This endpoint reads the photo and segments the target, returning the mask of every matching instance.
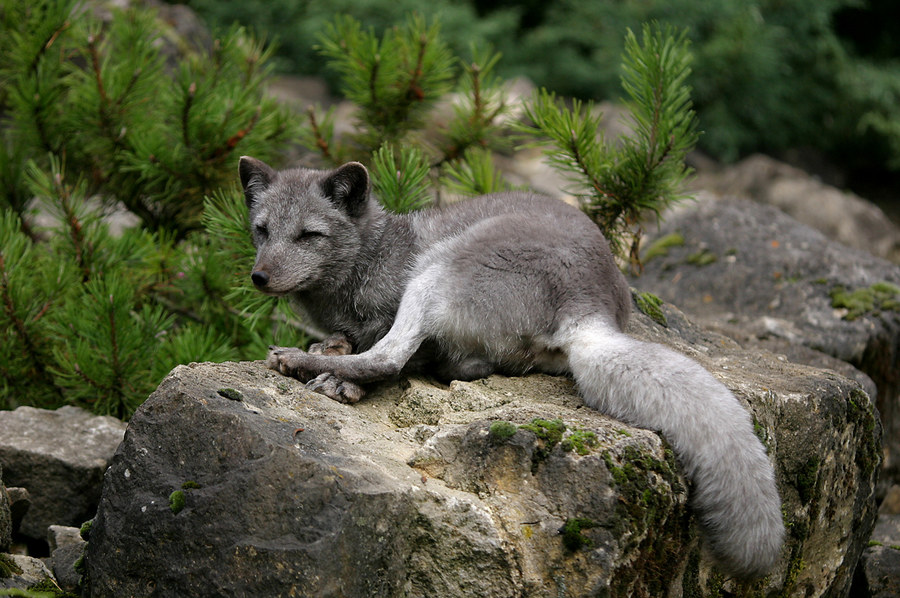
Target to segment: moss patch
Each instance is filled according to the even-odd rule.
[[[185,493],[181,490],[176,490],[171,493],[169,497],[169,506],[172,513],[177,515],[179,513],[184,509],[186,500],[185,499]]]
[[[664,302],[658,297],[650,293],[641,292],[634,294],[635,302],[638,308],[642,312],[661,325],[667,327],[667,319],[661,308]]]
[[[795,483],[802,504],[807,504],[815,498],[817,494],[818,470],[819,472],[820,461],[816,456],[808,460],[800,469],[796,474]]]
[[[651,243],[644,252],[642,260],[645,264],[654,258],[667,256],[670,248],[684,246],[685,240],[681,233],[675,232],[664,236]]]
[[[538,445],[532,455],[532,473],[536,472],[541,462],[548,458],[553,449],[561,440],[566,427],[561,419],[546,420],[542,419],[534,419],[531,423],[519,426],[519,428],[534,433],[538,440]]]
[[[564,525],[559,531],[562,536],[563,545],[569,550],[574,552],[583,547],[591,547],[593,544],[592,540],[581,533],[583,530],[597,527],[598,524],[592,520],[587,518],[568,518]]]
[[[28,587],[28,592],[35,592],[37,596],[51,596],[55,598],[78,598],[77,594],[65,591],[51,578],[47,577],[41,581]]]
[[[669,585],[682,566],[685,553],[691,542],[690,516],[686,506],[675,506],[673,494],[683,492],[684,488],[678,477],[674,454],[666,449],[664,461],[633,446],[626,446],[618,459],[607,453],[602,454],[604,461],[612,476],[619,498],[616,503],[617,521],[613,533],[619,536],[623,549],[635,555],[630,561],[617,569],[611,577],[610,596],[661,596],[666,594]]]
[[[847,313],[842,318],[851,321],[866,315],[877,315],[885,311],[900,311],[900,288],[896,285],[883,281],[867,287],[849,290],[842,286],[835,286],[829,293],[832,307],[839,309],[846,309]]]
[[[503,441],[513,436],[518,431],[518,427],[516,425],[506,421],[497,421],[492,423],[489,428],[489,434],[491,439],[497,441]]]
[[[18,566],[10,555],[0,553],[0,578],[8,578],[14,575],[20,575],[23,573],[22,569]]]
[[[81,538],[85,541],[89,541],[91,531],[93,523],[93,518],[83,523],[80,528],[79,532]]]
[[[598,442],[597,436],[594,432],[575,428],[569,436],[562,440],[561,447],[567,451],[574,451],[578,454],[583,456],[588,454],[593,447],[597,446]]]

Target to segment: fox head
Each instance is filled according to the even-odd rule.
[[[331,171],[300,169],[277,171],[259,160],[245,156],[240,158],[239,173],[249,211],[251,232],[257,255],[251,278],[256,288],[265,293],[276,296],[339,284],[348,275],[361,248],[361,226],[370,213],[368,172],[362,164],[351,162]]]

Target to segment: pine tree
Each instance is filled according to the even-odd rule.
[[[642,233],[640,223],[648,211],[658,216],[665,207],[685,197],[681,186],[691,171],[684,165],[684,158],[697,142],[696,120],[691,106],[690,89],[685,82],[690,72],[690,56],[686,34],[653,25],[643,26],[641,43],[630,29],[627,33],[623,66],[622,85],[628,97],[625,102],[630,114],[629,123],[632,133],[612,145],[599,135],[600,116],[590,102],[586,105],[576,100],[569,109],[551,92],[541,88],[526,109],[531,123],[520,128],[524,134],[540,143],[550,143],[545,152],[551,164],[567,175],[573,184],[573,191],[609,240],[615,254],[629,260],[633,268],[640,270],[639,245]]]
[[[162,25],[149,11],[116,11],[109,23],[100,22],[70,0],[31,2],[0,5],[0,72],[3,119],[0,136],[0,407],[82,405],[96,412],[127,418],[174,365],[191,361],[259,358],[274,335],[287,343],[302,344],[306,338],[292,320],[281,325],[266,318],[274,309],[247,308],[230,297],[236,267],[249,275],[248,252],[228,261],[223,238],[209,235],[199,227],[205,196],[238,195],[234,180],[237,151],[274,158],[291,135],[290,115],[263,94],[269,51],[236,28],[221,36],[208,53],[193,48],[176,66],[165,62],[158,45]],[[143,225],[112,236],[105,221],[106,208],[118,202],[140,217]],[[31,215],[36,208],[56,222],[49,228],[37,227]],[[246,212],[229,215],[235,227],[245,228]]]

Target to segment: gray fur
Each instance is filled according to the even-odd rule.
[[[629,316],[631,301],[628,287],[597,227],[579,210],[550,198],[519,192],[479,197],[444,208],[403,215],[387,214],[370,195],[365,167],[353,162],[333,171],[299,169],[277,172],[257,160],[244,157],[239,166],[258,254],[252,278],[263,293],[290,296],[314,325],[336,334],[331,343],[348,340],[358,353],[272,348],[269,367],[310,382],[311,387],[338,400],[353,402],[363,396],[359,384],[422,368],[446,378],[473,379],[495,372],[517,374],[532,371],[572,374],[587,405],[635,425],[659,431],[671,442],[687,475],[695,484],[692,499],[716,557],[727,572],[744,578],[766,574],[779,556],[784,531],[773,470],[747,414],[733,395],[698,364],[662,346],[636,341],[622,332]]]

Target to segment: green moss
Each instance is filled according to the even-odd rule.
[[[761,442],[768,453],[770,448],[769,445],[769,439],[768,432],[765,426],[755,418],[753,419],[754,433]]]
[[[536,435],[538,439],[538,446],[532,456],[532,472],[535,473],[541,462],[545,460],[549,456],[553,449],[561,440],[566,427],[562,420],[558,419],[548,420],[538,419],[534,419],[530,424],[522,425],[518,428],[530,431]]]
[[[664,327],[668,326],[666,317],[661,308],[663,301],[658,297],[650,293],[639,292],[635,293],[634,297],[637,307],[645,314]]]
[[[86,575],[86,570],[83,553],[73,564],[73,568],[76,573],[80,575]]]
[[[564,525],[559,531],[562,536],[563,545],[569,550],[574,552],[583,547],[591,547],[594,543],[580,532],[583,530],[597,527],[597,523],[587,518],[568,518]]]
[[[685,261],[686,263],[700,267],[706,266],[716,262],[718,258],[717,258],[716,254],[706,249],[701,249],[701,250],[688,256]]]
[[[872,547],[883,546],[883,543],[878,541],[872,540],[870,540],[867,545],[868,547]]]
[[[2,553],[0,553],[0,579],[12,577],[14,575],[21,575],[23,572],[10,555]]]
[[[46,576],[43,580],[28,587],[28,592],[33,592],[36,594],[24,594],[28,596],[40,596],[58,598],[77,598],[77,595],[73,593],[64,591],[52,578]]]
[[[685,242],[683,235],[677,232],[674,232],[660,238],[650,244],[644,252],[642,260],[645,264],[654,258],[667,256],[670,248],[684,246]]]
[[[169,505],[171,510],[173,514],[177,514],[183,510],[185,506],[185,493],[181,490],[176,490],[170,494],[169,499]]]
[[[183,483],[181,487],[183,490],[187,490],[200,489],[202,486],[198,483],[192,480],[188,480]]]
[[[230,400],[238,401],[242,401],[243,398],[242,393],[232,388],[222,388],[217,391],[217,394],[221,396]]]
[[[807,504],[815,498],[820,462],[817,457],[814,457],[807,460],[807,461],[796,474],[795,485],[798,491],[802,504]]]
[[[580,455],[587,455],[591,448],[595,447],[598,443],[597,435],[593,432],[579,429],[575,429],[570,435],[563,440],[561,445],[564,450],[569,451],[574,451]]]
[[[518,427],[516,425],[506,421],[494,421],[489,428],[489,434],[491,438],[496,441],[503,441],[513,436],[518,431]]]
[[[546,420],[542,419],[534,419],[531,423],[519,426],[520,429],[531,431],[540,439],[544,442],[548,451],[561,441],[563,434],[567,428],[561,419]]]
[[[848,311],[842,318],[848,320],[854,320],[865,315],[877,315],[884,311],[900,311],[900,287],[887,282],[879,282],[867,287],[859,288],[851,291],[842,286],[836,286],[829,292],[832,307]]]
[[[612,531],[622,541],[622,549],[634,556],[611,575],[610,596],[665,596],[674,577],[678,575],[684,562],[684,555],[691,543],[690,514],[685,505],[675,505],[673,494],[685,491],[678,477],[674,456],[671,451],[666,451],[665,459],[661,460],[634,446],[626,446],[618,459],[607,453],[603,453],[603,459],[613,478],[614,488],[619,496],[616,502],[616,523]]]
[[[80,528],[79,532],[82,539],[86,541],[89,541],[91,531],[93,523],[93,518],[83,523]]]
[[[678,480],[673,455],[668,452],[666,461],[661,461],[650,455],[644,453],[634,446],[626,446],[622,452],[621,465],[617,465],[612,456],[607,452],[603,454],[604,461],[623,500],[619,504],[624,521],[632,529],[641,532],[654,522],[659,512],[666,510],[671,506],[671,497],[668,491],[655,487],[651,482],[652,474],[656,474],[670,484],[673,493],[683,489]]]

